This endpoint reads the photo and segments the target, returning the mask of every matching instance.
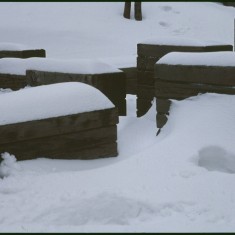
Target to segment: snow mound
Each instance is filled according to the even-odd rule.
[[[0,165],[0,178],[2,178],[7,177],[16,173],[16,172],[20,170],[20,167],[16,161],[16,157],[13,155],[8,154],[10,153],[4,152],[6,153],[2,153],[1,156],[3,160]]]
[[[228,152],[224,149],[220,147],[216,146],[207,146],[209,147],[202,148],[199,152],[199,154],[198,165],[205,168],[210,171],[218,171],[222,172],[235,174],[235,154],[230,153]]]
[[[161,58],[157,63],[158,64],[180,65],[194,65],[198,66],[202,65],[207,66],[235,66],[235,54],[234,52],[230,52],[226,51],[228,52],[208,52],[204,53],[186,52],[173,52],[169,53]]]
[[[101,193],[91,198],[72,201],[68,201],[65,205],[57,207],[52,207],[47,211],[40,215],[37,219],[45,222],[49,224],[60,225],[70,225],[74,226],[91,224],[116,225],[127,225],[134,219],[140,220],[144,220],[155,211],[149,206],[143,202],[127,198],[113,194],[105,193]]]
[[[0,125],[10,124],[55,117],[70,115],[80,113],[106,109],[115,107],[114,106],[111,101],[99,90],[89,85],[78,82],[70,82],[66,83],[61,83],[29,88],[7,93],[1,94],[0,105],[1,114],[0,117]]]
[[[8,88],[5,89],[1,88],[0,89],[0,95],[6,93],[14,91],[13,90]]]
[[[29,50],[33,48],[30,48],[27,46],[23,44],[15,43],[5,42],[1,42],[0,45],[0,51],[14,51]]]
[[[69,73],[82,74],[91,74],[114,73],[122,71],[110,65],[98,60],[86,59],[63,60],[61,59],[39,58],[29,58],[24,60],[17,58],[4,58],[0,60],[0,73],[22,75],[26,75],[26,70],[35,70],[53,72]]]

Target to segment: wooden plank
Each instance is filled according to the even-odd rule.
[[[171,105],[171,101],[166,99],[167,100],[161,99],[157,99],[156,102],[157,100],[156,105],[157,113],[159,114],[163,113],[161,114],[169,114],[170,107]]]
[[[155,97],[155,93],[154,88],[153,86],[141,85],[137,85],[137,96],[138,98],[151,99],[154,97]]]
[[[145,99],[137,98],[137,117],[140,117],[146,114],[151,107],[152,105],[152,100],[148,99]]]
[[[37,57],[41,57],[45,58],[46,56],[46,51],[43,49],[38,49],[36,50],[23,50],[22,53],[22,58],[26,58]]]
[[[129,94],[136,95],[137,91],[137,79],[129,79],[127,80],[126,81],[126,94]]]
[[[149,86],[154,87],[154,81],[155,83],[154,76],[154,72],[144,71],[138,71],[137,76],[137,84],[141,86],[141,85],[145,85]]]
[[[0,74],[0,88],[9,88],[13,90],[18,90],[25,87],[27,84],[26,80],[26,76],[21,75],[5,74],[1,73],[3,74]]]
[[[158,79],[169,81],[174,81],[192,83],[198,83],[211,85],[234,86],[235,86],[235,67],[231,67],[209,66],[205,66],[183,65],[172,65],[160,64],[156,64],[155,69],[155,78]]]
[[[104,126],[114,125],[118,123],[118,115],[116,107],[111,109],[101,110],[89,112],[82,113],[71,115],[58,117],[45,119],[13,124],[5,125],[0,126],[0,144],[7,143],[11,143],[26,140],[39,138],[76,132],[97,128]]]
[[[137,59],[137,67],[139,71],[154,71],[154,66],[156,63],[161,57],[162,56],[138,56]]]
[[[12,58],[21,58],[23,59],[33,57],[46,57],[46,51],[43,49],[37,49],[33,50],[28,50],[14,51],[10,51],[6,50],[0,51],[0,58],[7,58],[5,57]]]
[[[166,124],[168,120],[168,116],[165,114],[161,113],[157,113],[156,118],[157,128],[161,128]]]
[[[135,67],[129,67],[127,68],[120,68],[120,70],[121,70],[125,73],[126,93],[127,94],[131,94],[135,95],[136,94],[137,76],[137,68]]]
[[[222,51],[231,51],[233,50],[233,46],[228,44],[222,45],[224,44],[213,46],[188,46],[164,45],[156,45],[144,44],[140,43],[138,44],[137,45],[137,52],[138,56],[154,56],[161,57],[165,55],[170,52],[195,52]]]
[[[200,93],[207,93],[207,92],[223,94],[235,94],[235,88],[230,86],[221,86],[202,84],[190,83],[186,83],[174,82],[164,81],[156,79],[155,82],[155,96],[160,99],[174,99],[181,100],[189,97],[192,96],[198,95]]]
[[[117,129],[116,125],[112,126],[95,129],[79,132],[47,137],[23,141],[7,144],[0,144],[0,152],[8,152],[15,155],[18,160],[22,160],[33,159],[39,157],[59,158],[70,159],[93,159],[102,157],[113,156],[117,156],[117,146],[116,142],[117,138]]]

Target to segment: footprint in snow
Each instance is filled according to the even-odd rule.
[[[202,167],[208,170],[209,171],[217,171],[231,174],[235,174],[235,154],[227,152],[226,150],[218,146],[209,146],[204,148],[203,148],[199,151],[198,156],[198,166]]]

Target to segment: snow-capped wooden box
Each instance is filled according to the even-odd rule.
[[[137,70],[138,68],[137,77],[137,116],[139,117],[143,115],[148,111],[151,106],[154,95],[154,66],[157,61],[162,57],[167,54],[171,52],[201,52],[232,51],[233,47],[232,45],[211,41],[204,41],[196,40],[188,38],[170,37],[163,38],[159,37],[159,38],[150,39],[138,44],[137,47],[137,55],[138,53],[137,62]]]
[[[0,153],[7,152],[15,155],[18,160],[26,160],[41,157],[61,159],[93,159],[117,156],[117,132],[118,114],[117,110],[111,102],[100,91],[93,87],[79,82],[72,82],[70,83],[63,83],[24,89],[19,91],[6,93],[1,95],[0,102],[1,115],[0,120]]]
[[[126,92],[125,81],[126,77],[124,72],[107,64],[98,61],[90,60],[62,60],[43,58],[32,58],[26,59],[8,58],[0,59],[0,88],[10,88],[14,90],[17,90],[26,86],[26,85],[35,86],[66,82],[72,82],[74,81],[86,83],[98,89],[109,98],[118,109],[119,115],[126,115]]]
[[[171,99],[181,100],[193,96],[209,92],[223,94],[235,94],[235,56],[234,52],[223,52],[201,53],[188,53],[172,52],[161,58],[155,65],[155,96],[157,99],[157,127],[162,128],[167,121],[167,117],[169,114]]]
[[[26,74],[27,84],[31,86],[38,86],[42,85],[74,81],[81,82],[88,84],[98,89],[105,95],[109,98],[118,109],[119,115],[124,116],[126,115],[126,98],[125,77],[125,73],[121,71],[117,72],[97,73],[92,74],[90,73],[84,74],[65,72],[67,73],[59,72],[53,72],[33,70],[27,70]]]

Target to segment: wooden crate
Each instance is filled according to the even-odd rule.
[[[51,84],[57,83],[68,82],[76,81],[85,83],[90,85],[98,89],[109,98],[118,109],[119,115],[124,116],[126,115],[126,98],[125,77],[125,73],[123,72],[108,73],[98,74],[75,74],[69,73],[51,72],[32,70],[27,70],[26,72],[27,84],[31,86],[35,86]]]
[[[0,152],[9,152],[12,154],[16,155],[18,160],[25,160],[40,157],[71,159],[93,159],[107,157],[117,156],[117,129],[116,124],[118,123],[117,110],[115,108],[111,109],[89,112],[66,116],[41,120],[19,123],[0,126],[0,131],[1,135],[0,140]]]
[[[1,135],[0,140],[0,153],[7,152],[16,155],[18,160],[22,160],[33,159],[39,157],[44,157],[60,159],[93,159],[117,156],[117,129],[116,125],[118,122],[117,109],[111,109],[89,112],[66,116],[41,120],[5,125],[0,127],[0,131]]]
[[[182,100],[189,97],[210,92],[211,93],[226,94],[235,95],[235,66],[221,66],[193,65],[181,65],[165,64],[157,63],[155,66],[155,96],[157,99],[156,107],[157,109],[157,115],[156,117],[157,127],[159,130],[166,124],[170,110],[171,99]]]
[[[205,52],[228,51],[233,51],[233,45],[221,44],[205,44],[205,46],[196,45],[194,46],[183,45],[179,46],[180,45],[174,45],[174,41],[172,45],[161,43],[163,44],[140,43],[137,46],[137,55],[138,53],[137,62],[137,116],[139,117],[144,115],[150,109],[149,103],[151,103],[154,97],[146,93],[147,97],[143,96],[144,91],[141,90],[146,88],[144,86],[151,86],[154,90],[154,66],[158,60],[168,53],[173,52]]]

